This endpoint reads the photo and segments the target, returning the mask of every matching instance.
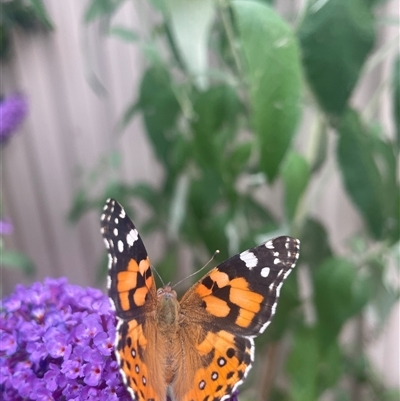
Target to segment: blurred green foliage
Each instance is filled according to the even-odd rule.
[[[110,34],[141,46],[147,61],[137,96],[121,118],[120,127],[124,130],[135,115],[140,115],[155,156],[164,170],[159,184],[121,182],[117,177],[119,155],[115,153],[104,158],[77,195],[70,213],[71,220],[77,220],[89,209],[101,207],[107,197],[113,197],[130,209],[133,199],[143,201],[151,213],[140,228],[143,233],[160,232],[166,236],[164,258],[157,264],[166,281],[175,277],[181,249],[191,249],[195,267],[199,267],[219,247],[220,260],[280,233],[295,235],[302,241],[300,264],[284,285],[274,322],[258,342],[256,363],[268,365],[246,382],[248,390],[241,390],[241,400],[312,401],[330,393],[334,400],[398,400],[398,390],[386,388],[366,356],[365,310],[375,311],[377,322],[368,332],[377,335],[399,297],[399,287],[386,279],[390,266],[395,267],[399,256],[399,184],[396,174],[399,146],[399,57],[393,67],[393,133],[385,131],[379,121],[366,117],[352,106],[350,99],[360,80],[367,58],[380,53],[375,47],[377,23],[373,10],[383,2],[363,0],[308,1],[297,17],[281,15],[274,9],[275,1],[229,0],[153,0],[154,11],[160,17],[145,38],[128,28],[111,25],[113,15],[125,1],[121,0],[91,0],[84,19],[88,23],[102,17],[110,23]],[[364,224],[364,228],[347,240],[339,253],[331,244],[331,234],[323,222],[315,218],[312,185],[318,176],[332,168],[325,160],[333,152],[336,156],[336,165],[345,191]],[[276,183],[282,183],[282,215],[278,216],[267,203],[267,188]],[[299,135],[299,125],[304,105],[315,124],[309,135]],[[357,337],[344,344],[340,339],[343,328],[352,318],[355,323]],[[101,196],[93,196],[92,187],[110,175],[115,177],[107,182]],[[289,344],[288,357],[282,362],[278,362],[283,339]],[[266,378],[285,374],[287,386],[281,386]],[[212,63],[201,65],[200,52],[211,54]],[[305,298],[299,288],[306,279],[310,294]],[[320,193],[331,184],[329,173],[320,185]],[[293,144],[295,138],[306,145],[299,148]],[[190,38],[190,46],[185,46],[184,38]],[[283,366],[283,372],[277,373],[278,366]]]
[[[50,30],[54,28],[49,18],[44,4],[42,0],[10,0],[1,2],[0,23],[0,59],[5,59],[11,54],[11,33],[13,29],[20,29],[26,32],[32,32],[40,29],[45,30]]]

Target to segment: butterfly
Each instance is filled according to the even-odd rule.
[[[148,254],[137,230],[121,205],[113,199],[107,199],[101,218],[101,231],[108,251],[109,261],[108,288],[109,296],[117,317],[117,332],[115,344],[115,352],[123,380],[134,401],[166,401],[167,396],[176,401],[226,401],[243,381],[250,370],[254,357],[254,337],[263,332],[270,323],[276,309],[281,286],[294,267],[299,257],[300,241],[288,236],[277,237],[234,256],[214,268],[196,283],[178,301],[177,294],[169,284],[157,290]]]

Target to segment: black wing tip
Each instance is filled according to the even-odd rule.
[[[272,249],[276,248],[277,249],[285,249],[294,251],[298,253],[300,252],[300,240],[294,237],[288,236],[280,236],[268,240],[263,243],[263,244],[267,248]]]

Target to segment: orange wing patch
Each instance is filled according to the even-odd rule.
[[[230,310],[230,308],[227,302],[219,298],[212,295],[210,295],[205,298],[206,308],[207,312],[208,312],[214,316],[221,317],[225,317],[229,314]]]
[[[116,286],[122,311],[128,311],[134,307],[139,307],[145,304],[147,294],[153,285],[153,278],[151,274],[146,274],[151,268],[149,257],[140,261],[139,264],[134,259],[130,259],[126,270],[117,273],[116,282]],[[135,290],[132,297],[130,294],[131,290]]]
[[[223,400],[230,397],[230,395],[242,381],[250,368],[253,357],[253,343],[251,339],[237,337],[226,331],[222,330],[216,333],[208,332],[206,337],[201,343],[196,346],[197,351],[203,356],[213,354],[213,358],[208,365],[197,370],[195,376],[191,390],[185,396],[182,401],[212,399],[219,399]]]
[[[230,280],[228,274],[220,271],[216,268],[209,273],[195,289],[195,293],[201,297],[207,312],[215,317],[222,318],[226,317],[230,314],[232,303],[237,307],[237,315],[235,318],[235,324],[243,328],[248,328],[252,323],[257,313],[261,310],[261,306],[264,298],[261,294],[250,290],[248,281],[242,277],[238,277]],[[228,289],[228,298],[225,291],[220,297],[219,290]]]
[[[136,272],[128,271],[122,271],[117,274],[117,286],[118,292],[122,293],[123,292],[127,292],[133,288],[135,288],[137,284],[137,274]]]
[[[229,281],[229,276],[225,273],[220,271],[215,267],[207,276],[209,280],[206,285],[203,283],[201,283],[196,287],[195,292],[202,298],[212,294],[216,286],[221,288],[229,284],[230,280]]]
[[[141,288],[137,288],[135,292],[134,291],[133,300],[135,305],[138,306],[142,306],[145,304],[146,296],[149,291],[150,290],[146,287],[139,287]]]

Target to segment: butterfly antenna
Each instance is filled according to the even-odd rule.
[[[162,284],[163,287],[165,284],[161,276],[157,270],[158,269],[156,269],[152,266],[151,265],[151,270],[156,273],[156,274],[159,278]]]
[[[216,250],[208,262],[202,267],[198,270],[194,272],[188,276],[176,283],[172,288],[174,288],[180,284],[184,281],[196,275],[201,271],[205,269],[213,260],[216,256],[216,255],[220,253],[220,251],[218,250]]]

